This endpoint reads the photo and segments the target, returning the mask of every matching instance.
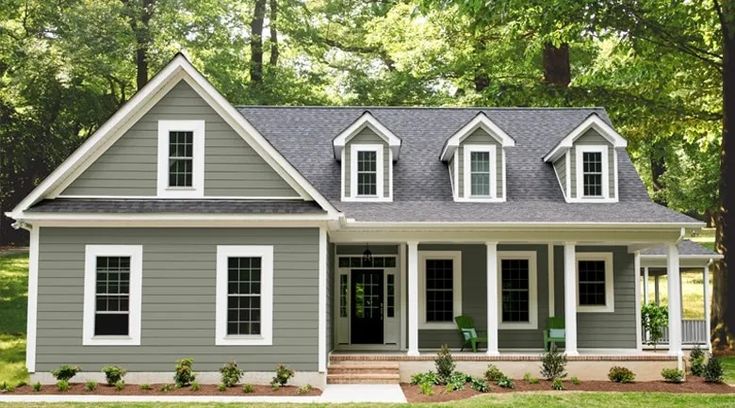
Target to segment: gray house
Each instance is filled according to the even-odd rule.
[[[682,351],[679,242],[703,224],[652,202],[626,152],[626,140],[614,130],[603,108],[536,109],[530,108],[255,107],[231,105],[179,54],[8,215],[31,232],[27,366],[36,379],[49,380],[48,372],[63,363],[78,364],[92,377],[106,364],[119,364],[129,370],[128,382],[169,381],[175,360],[192,356],[203,381],[217,381],[216,369],[235,359],[254,381],[267,380],[277,362],[297,370],[297,382],[319,384],[331,381],[395,381],[431,364],[434,350],[444,343],[458,350],[455,356],[464,372],[477,372],[491,361],[520,376],[543,350],[543,333],[551,316],[564,317],[565,348],[573,374],[592,379],[588,364],[631,365],[658,374],[661,365],[675,364]],[[667,352],[651,353],[643,349],[640,321],[640,253],[663,245],[656,267],[668,274],[670,321]],[[453,318],[469,316],[489,340],[477,353],[459,352],[462,342]]]

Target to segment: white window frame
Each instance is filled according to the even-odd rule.
[[[142,271],[143,245],[85,245],[85,252],[83,324],[82,342],[83,346],[94,345],[125,346],[139,346],[141,342]],[[115,335],[102,335],[96,336],[94,332],[96,305],[96,258],[107,256],[114,257],[119,256],[130,257],[129,308],[128,315],[129,323],[127,336]]]
[[[355,143],[350,145],[350,190],[349,201],[391,201],[390,196],[385,197],[384,182],[384,145],[380,144],[359,144]],[[376,152],[376,195],[358,195],[357,188],[357,179],[358,159],[357,161],[358,152]]]
[[[463,201],[498,201],[497,192],[497,146],[490,144],[467,144],[463,146]],[[490,184],[489,189],[489,195],[471,195],[471,156],[473,152],[485,152],[489,154],[489,167],[490,173],[489,180]]]
[[[158,120],[158,152],[157,157],[158,161],[157,172],[157,195],[160,197],[175,198],[196,198],[204,196],[204,168],[205,146],[205,120]],[[192,159],[192,187],[169,187],[169,133],[173,131],[193,132]]]
[[[535,251],[499,251],[497,256],[498,262],[498,291],[497,295],[498,307],[498,325],[499,329],[510,330],[533,330],[538,329],[538,300],[537,255]],[[505,259],[519,259],[528,260],[529,264],[529,322],[503,322],[502,317],[502,261]]]
[[[597,202],[604,201],[611,201],[609,187],[609,163],[608,150],[609,146],[605,145],[576,145],[576,164],[575,168],[576,178],[576,196],[578,200]],[[584,153],[601,153],[602,167],[602,196],[587,196],[583,195],[584,191],[584,182],[583,159]]]
[[[576,279],[577,307],[577,311],[581,313],[612,313],[615,311],[614,298],[614,277],[613,254],[609,252],[577,252],[575,259]],[[597,261],[604,261],[605,265],[605,305],[579,305],[579,261],[588,261],[586,260]]]
[[[215,345],[219,346],[230,345],[272,345],[273,319],[273,246],[242,245],[218,245],[216,259],[216,310]],[[228,257],[261,257],[261,333],[257,335],[227,335],[228,269]]]
[[[418,286],[419,294],[418,299],[419,305],[419,329],[436,330],[456,329],[456,325],[454,321],[446,322],[428,322],[426,318],[426,260],[435,259],[452,259],[453,263],[453,286],[452,290],[453,298],[453,311],[454,317],[458,316],[462,314],[462,264],[461,259],[462,255],[461,251],[418,251],[418,264],[419,279]]]

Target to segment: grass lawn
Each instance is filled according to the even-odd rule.
[[[464,408],[487,407],[509,408],[522,407],[564,408],[581,407],[622,407],[631,408],[656,407],[677,408],[702,407],[713,408],[733,406],[733,397],[720,395],[636,393],[572,393],[556,394],[548,393],[490,395],[462,401],[454,401],[445,403],[423,404],[411,404],[411,406],[444,407],[457,407]],[[122,404],[0,404],[0,407],[85,407],[138,407],[143,408],[162,407],[231,407],[231,404],[163,404],[130,403]],[[339,406],[359,408],[376,406],[374,404],[345,404]],[[258,404],[252,406],[267,407],[285,406],[285,404]],[[391,404],[379,405],[385,407],[403,407],[407,405]],[[313,404],[312,407],[327,406],[323,404]]]
[[[6,381],[10,384],[15,384],[21,380],[26,381],[28,376],[25,367],[25,339],[26,323],[28,254],[12,254],[10,255],[0,255],[0,383]]]

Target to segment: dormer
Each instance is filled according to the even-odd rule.
[[[348,201],[385,202],[393,200],[393,162],[398,160],[402,141],[392,132],[378,121],[370,112],[366,111],[354,122],[337,136],[333,141],[334,156],[341,164],[341,201]]]
[[[544,157],[544,161],[552,164],[566,201],[572,203],[603,203],[618,202],[619,196],[618,189],[617,150],[627,147],[627,141],[594,112],[567,135]]]
[[[489,118],[484,113],[480,112],[469,122],[448,139],[440,157],[448,166],[454,201],[475,202],[502,202],[506,200],[507,193],[506,182],[506,159],[505,148],[515,146],[515,141]]]

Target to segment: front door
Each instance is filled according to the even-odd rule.
[[[384,331],[383,324],[383,270],[352,270],[351,291],[351,344],[383,344],[384,340],[383,335]]]

